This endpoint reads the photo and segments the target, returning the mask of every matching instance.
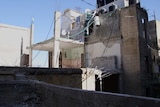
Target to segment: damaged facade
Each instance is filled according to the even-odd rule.
[[[110,81],[103,79],[102,82],[105,86],[102,88],[109,87],[113,87],[111,91],[114,90],[113,93],[116,90],[120,92],[120,93],[124,93],[138,95],[150,96],[153,90],[151,89],[153,88],[150,83],[152,80],[152,76],[153,72],[152,68],[152,64],[151,49],[147,47],[151,45],[151,41],[149,36],[148,27],[148,15],[146,10],[142,9],[139,4],[133,4],[133,5],[112,11],[103,13],[99,15],[101,25],[97,27],[93,26],[92,30],[88,36],[85,36],[85,63],[86,67],[89,67],[101,69],[104,73],[108,72],[110,74],[109,78],[116,78],[111,76],[117,76],[116,79],[110,79]],[[105,82],[108,83],[109,84],[105,84]],[[114,82],[113,84],[113,80],[115,80]]]
[[[80,13],[76,12],[69,9],[66,9],[62,15],[60,12],[55,12],[55,22],[54,35],[55,36],[50,39],[33,45],[31,47],[32,50],[37,50],[48,51],[48,59],[49,65],[47,65],[51,68],[78,68],[82,67],[81,61],[82,59],[82,57],[81,57],[84,52],[83,45],[84,47],[83,38],[83,32],[82,32],[79,34],[74,35],[72,34],[79,31],[84,28],[83,27],[82,23],[80,23],[80,17],[83,15]],[[72,36],[72,37],[70,36],[71,34]],[[62,18],[62,22],[61,20]]]
[[[148,47],[151,49],[152,55],[152,62],[153,60],[152,67],[153,65],[152,72],[153,70],[152,74],[151,83],[152,91],[152,95],[158,97],[159,97],[160,93],[160,72],[159,68],[160,62],[159,51],[160,43],[159,39],[160,41],[160,29],[159,31],[160,26],[160,22],[157,20],[153,20],[148,23],[149,30],[149,34],[151,38],[151,46]]]
[[[48,51],[49,68],[4,67],[0,67],[0,85],[2,86],[0,89],[2,94],[0,105],[5,105],[9,106],[13,105],[18,106],[44,106],[49,107],[55,105],[64,106],[68,105],[72,106],[77,104],[85,106],[88,105],[97,107],[98,106],[111,106],[115,107],[128,106],[146,106],[148,107],[153,106],[158,107],[159,99],[131,96],[135,95],[155,97],[159,97],[160,93],[159,71],[154,69],[154,60],[155,56],[158,56],[158,50],[153,52],[152,38],[152,30],[149,30],[149,26],[154,26],[154,24],[148,24],[148,15],[145,9],[141,8],[138,0],[96,0],[99,8],[95,11],[87,10],[85,16],[69,9],[65,10],[63,14],[59,12],[55,12],[55,22],[54,37],[48,40],[35,44],[31,46],[32,39],[30,38],[29,54],[29,66],[32,67],[32,50],[39,50]],[[85,90],[91,90],[113,92],[113,93],[90,92]],[[33,30],[34,24],[31,27],[30,37],[34,36],[33,35]],[[154,78],[154,73],[159,74],[155,80]],[[132,94],[133,95],[114,94],[116,93]],[[81,67],[86,67],[79,69],[70,69],[73,68],[79,68]],[[61,85],[59,86],[55,86],[50,84]],[[157,32],[154,36],[158,36]],[[78,89],[71,89],[73,88],[80,88]],[[62,22],[60,19],[62,16]],[[84,90],[78,90],[83,88]]]
[[[139,1],[131,0],[128,1],[124,0],[120,2],[112,1],[107,4],[102,0],[98,0],[97,4],[99,8],[95,11],[90,11],[86,10],[86,14],[83,15],[68,9],[64,12],[61,25],[63,26],[60,28],[60,22],[59,17],[61,16],[59,12],[55,19],[55,28],[54,37],[49,40],[33,45],[32,44],[32,49],[39,50],[45,50],[49,52],[49,67],[75,68],[84,67],[99,69],[101,72],[99,76],[95,73],[95,90],[100,90],[105,91],[125,93],[130,94],[148,96],[152,96],[154,91],[151,82],[153,80],[153,76],[152,76],[154,72],[152,60],[153,58],[152,49],[148,47],[152,46],[152,45],[149,33],[148,24],[148,15],[145,9],[141,8]],[[98,3],[101,1],[100,5]],[[158,92],[159,87],[156,92]]]

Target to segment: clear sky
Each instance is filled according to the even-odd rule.
[[[61,12],[67,8],[76,9],[80,8],[81,12],[85,12],[83,11],[88,8],[91,9],[95,9],[95,7],[83,2],[83,0],[4,0],[0,0],[0,23],[12,25],[25,27],[29,27],[31,22],[32,17],[34,17],[35,20],[34,25],[35,23],[34,43],[36,43],[42,41],[46,39],[46,37],[49,38],[53,36],[53,24],[51,30],[48,36],[47,35],[48,33],[53,20],[54,11],[57,10],[61,11]],[[160,0],[141,0],[141,6],[145,8],[148,11],[149,15],[149,19],[153,19],[153,14],[155,10],[156,16],[156,18],[160,20]],[[46,59],[47,58],[46,53],[42,52],[43,53],[39,54],[38,55],[35,59],[34,58],[33,65],[38,66],[44,66],[47,64]],[[96,0],[84,0],[94,5],[96,5]],[[33,58],[35,54],[36,56],[36,52],[34,52]]]

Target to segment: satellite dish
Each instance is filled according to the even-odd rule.
[[[67,34],[66,30],[62,30],[62,32],[61,32],[63,36]]]

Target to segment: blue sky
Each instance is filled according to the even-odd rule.
[[[35,25],[34,42],[35,43],[45,40],[50,27],[53,20],[54,11],[57,10],[62,11],[66,9],[67,8],[75,9],[78,8],[76,7],[81,8],[81,12],[85,12],[83,11],[87,8],[92,9],[96,8],[85,3],[80,0],[0,0],[0,23],[12,25],[25,27],[29,27],[31,22],[32,17],[34,17],[35,21]],[[154,12],[155,11],[157,19],[159,19],[160,21],[160,0],[141,0],[141,6],[148,10],[149,15],[149,19],[153,19],[153,16],[152,16]],[[46,59],[47,58],[46,53],[42,52],[44,53],[39,54],[39,56],[32,62],[37,66],[45,65],[47,64]],[[94,5],[96,5],[96,0],[84,0]],[[53,25],[52,28],[48,36],[48,38],[52,37],[53,33]]]
[[[13,25],[25,27],[29,27],[32,17],[34,17],[35,21],[35,33],[34,42],[38,42],[45,39],[46,36],[51,24],[53,19],[54,11],[57,10],[63,11],[64,9],[69,8],[75,9],[77,7],[81,7],[82,11],[83,12],[85,8],[93,8],[93,7],[86,4],[80,0],[76,0],[76,3],[75,0],[0,0],[0,23],[10,24]],[[92,2],[92,0],[88,0],[88,2]],[[52,31],[51,34],[53,33]],[[94,2],[93,4],[95,4]]]
[[[155,10],[156,16],[156,17],[159,21],[160,19],[160,0],[141,0],[141,6],[146,9],[148,13],[149,19],[153,19],[153,16],[152,16],[154,13]]]

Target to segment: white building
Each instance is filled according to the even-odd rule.
[[[29,56],[29,50],[25,48],[30,46],[30,28],[26,28],[14,26],[4,24],[0,24],[0,45],[1,43],[0,48],[0,66],[20,66],[20,61],[22,65],[25,64],[27,64],[28,61],[24,61],[20,60],[22,59],[26,56],[25,60],[29,58],[28,54]]]
[[[80,22],[80,16],[82,16],[82,14],[73,10],[69,9],[66,9],[63,14],[62,17],[62,26],[61,27],[62,31],[65,30],[67,32],[75,28],[77,27],[75,26],[78,26]]]
[[[54,31],[54,36],[48,40],[43,41],[39,43],[35,44],[31,46],[31,49],[34,50],[48,51],[48,57],[49,67],[60,68],[58,67],[67,68],[80,68],[82,64],[82,57],[81,57],[84,52],[83,45],[84,44],[81,40],[83,36],[83,31],[81,34],[75,35],[75,33],[80,32],[83,28],[84,27],[79,25],[81,24],[77,24],[77,20],[76,22],[77,17],[81,16],[82,14],[79,13],[69,9],[66,9],[62,15],[60,12],[55,12],[55,16]],[[61,20],[62,18],[62,22]],[[73,36],[74,34],[74,38]],[[30,62],[32,62],[31,60]]]
[[[156,30],[157,40],[158,46],[160,49],[160,21],[156,20],[155,19],[156,26]],[[160,51],[159,49],[158,54],[160,57]]]

